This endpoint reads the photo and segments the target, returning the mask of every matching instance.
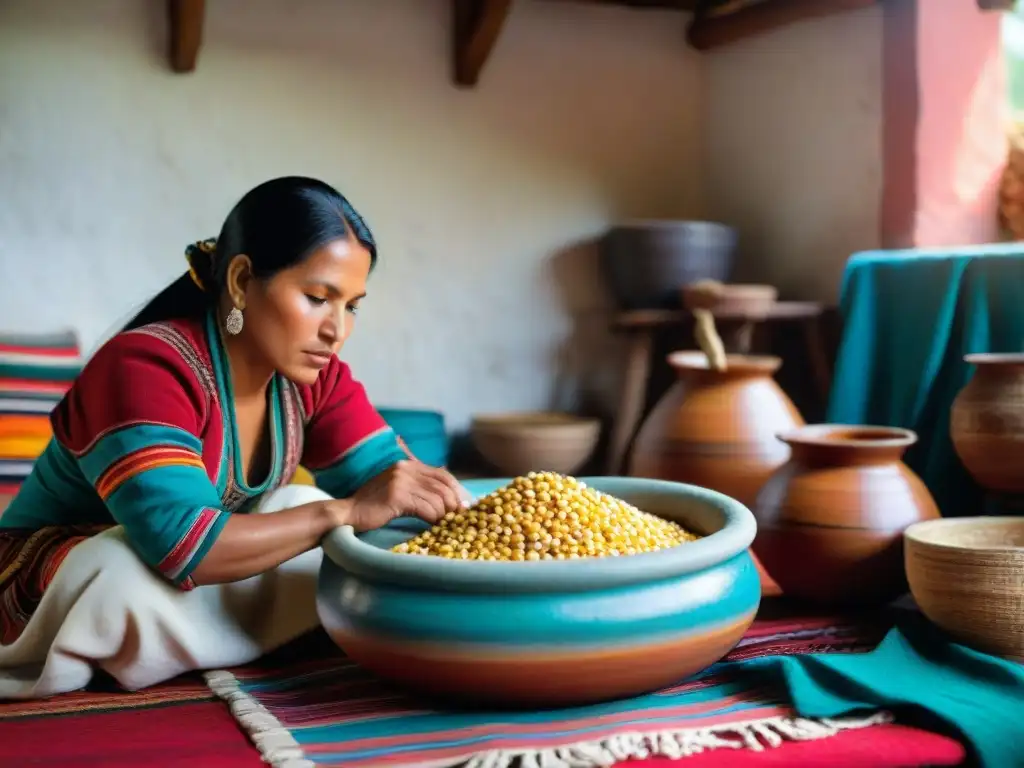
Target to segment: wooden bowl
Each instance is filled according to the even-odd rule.
[[[573,474],[588,460],[595,450],[600,434],[600,420],[553,412],[521,412],[513,413],[475,415],[471,422],[470,437],[473,444],[482,456],[502,473],[517,476],[524,475],[530,471],[549,471],[564,474]]]
[[[699,540],[661,551],[628,556],[528,562],[474,561],[398,554],[388,550],[422,531],[427,524],[412,518],[398,519],[384,528],[358,535],[346,525],[324,538],[324,558],[318,585],[317,607],[324,629],[352,659],[386,679],[434,696],[502,707],[546,708],[584,704],[643,694],[679,682],[717,662],[736,645],[750,625],[760,604],[760,584],[749,550],[756,526],[751,512],[732,498],[703,488],[665,481],[616,477],[584,477],[586,484],[705,535]],[[509,483],[507,479],[465,481],[465,488],[476,498]]]
[[[918,523],[905,530],[905,566],[911,593],[923,613],[933,622],[962,643],[984,652],[1024,662],[1024,517],[980,517],[942,519]]]
[[[681,293],[683,306],[689,310],[703,308],[719,314],[757,316],[766,315],[778,300],[778,290],[775,286],[759,284],[722,284],[717,287],[717,296],[709,295],[707,288],[699,283],[693,283],[682,286]]]

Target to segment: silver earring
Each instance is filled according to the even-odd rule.
[[[230,335],[238,335],[243,328],[244,322],[242,311],[238,307],[233,307],[225,319],[225,330]]]

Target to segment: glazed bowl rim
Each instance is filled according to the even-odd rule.
[[[325,537],[322,543],[324,554],[345,570],[367,580],[397,584],[419,589],[483,592],[526,593],[595,591],[648,583],[701,571],[718,565],[747,551],[754,540],[757,526],[752,512],[740,502],[724,494],[698,486],[661,480],[616,476],[576,478],[588,485],[615,495],[628,494],[631,486],[638,492],[662,493],[692,500],[717,508],[725,518],[722,528],[695,541],[668,549],[624,557],[520,562],[464,561],[399,554],[382,549],[361,540],[350,525],[337,528]],[[485,478],[467,482],[497,488],[512,482],[513,478]]]
[[[908,447],[916,443],[919,437],[912,430],[884,425],[845,424],[835,423],[806,424],[775,435],[781,442],[820,446],[841,446],[848,445],[869,448],[885,448]],[[890,433],[893,437],[870,439],[840,440],[830,439],[831,434],[837,432],[858,432]]]
[[[470,422],[471,429],[484,429],[497,428],[501,429],[516,428],[537,428],[541,429],[556,428],[583,428],[592,429],[600,426],[600,419],[563,412],[547,410],[522,410],[520,411],[501,411],[481,413],[471,415]],[[531,417],[541,417],[536,421],[531,421]]]
[[[921,521],[908,526],[904,531],[904,538],[920,546],[967,553],[984,553],[1010,555],[1024,554],[1024,546],[1008,545],[974,545],[935,541],[922,537],[926,531],[938,529],[965,527],[977,525],[1016,523],[1024,527],[1024,516],[981,516],[943,518]]]
[[[719,228],[731,232],[737,232],[736,227],[727,223],[710,219],[697,218],[693,219],[683,218],[650,218],[636,217],[613,221],[608,228],[609,232],[616,229],[639,228],[678,228],[695,225]]]
[[[970,365],[1017,365],[1024,366],[1024,353],[1012,353],[980,352],[965,354],[963,360]]]

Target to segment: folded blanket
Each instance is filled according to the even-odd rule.
[[[840,303],[844,331],[836,362],[826,421],[831,423],[888,425],[913,429],[920,439],[906,454],[906,463],[924,480],[944,516],[976,514],[985,502],[984,493],[970,477],[955,454],[950,437],[950,404],[973,375],[973,368],[962,359],[967,352],[1017,352],[1024,347],[1024,243],[1009,243],[933,250],[880,251],[855,254],[846,264]]]
[[[860,654],[837,653],[763,657],[735,663],[738,672],[770,677],[774,683],[785,683],[797,713],[810,718],[832,718],[864,710],[886,709],[895,713],[915,711],[929,713],[959,733],[972,750],[979,765],[1000,768],[1024,766],[1024,666],[969,649],[951,641],[919,614],[909,612],[873,651]]]

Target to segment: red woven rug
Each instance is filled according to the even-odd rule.
[[[44,701],[0,703],[0,764],[5,768],[125,768],[141,766],[148,768],[208,767],[227,768],[260,768],[262,760],[225,707],[195,675],[139,693],[123,693],[110,684],[97,683],[90,692],[65,695]],[[678,761],[656,759],[621,764],[637,768],[711,768],[751,768],[800,765],[804,768],[892,768],[958,765],[964,758],[964,749],[953,739],[902,725],[881,725],[808,742],[790,742],[759,752],[748,749],[710,751]],[[883,632],[887,623],[837,621],[825,617],[808,620],[779,617],[758,621],[736,652],[737,658],[778,652],[779,642],[786,642],[790,652],[830,650],[855,650],[869,644]],[[246,669],[250,672],[280,670],[312,659],[336,659],[338,651],[321,635],[312,635]]]
[[[783,691],[768,690],[738,676],[724,664],[657,693],[620,702],[546,712],[488,712],[480,710],[431,709],[430,703],[387,685],[328,647],[299,662],[285,665],[261,664],[206,675],[211,687],[223,696],[266,760],[281,768],[378,768],[445,768],[462,765],[472,768],[584,768],[655,756],[687,758],[709,753],[759,753],[776,749],[788,742],[824,742],[848,730],[868,728],[887,721],[886,713],[866,713],[861,717],[814,721],[796,717]],[[780,617],[758,620],[727,661],[757,656],[817,652],[855,652],[873,648],[893,622],[882,615],[855,621],[839,617]]]

